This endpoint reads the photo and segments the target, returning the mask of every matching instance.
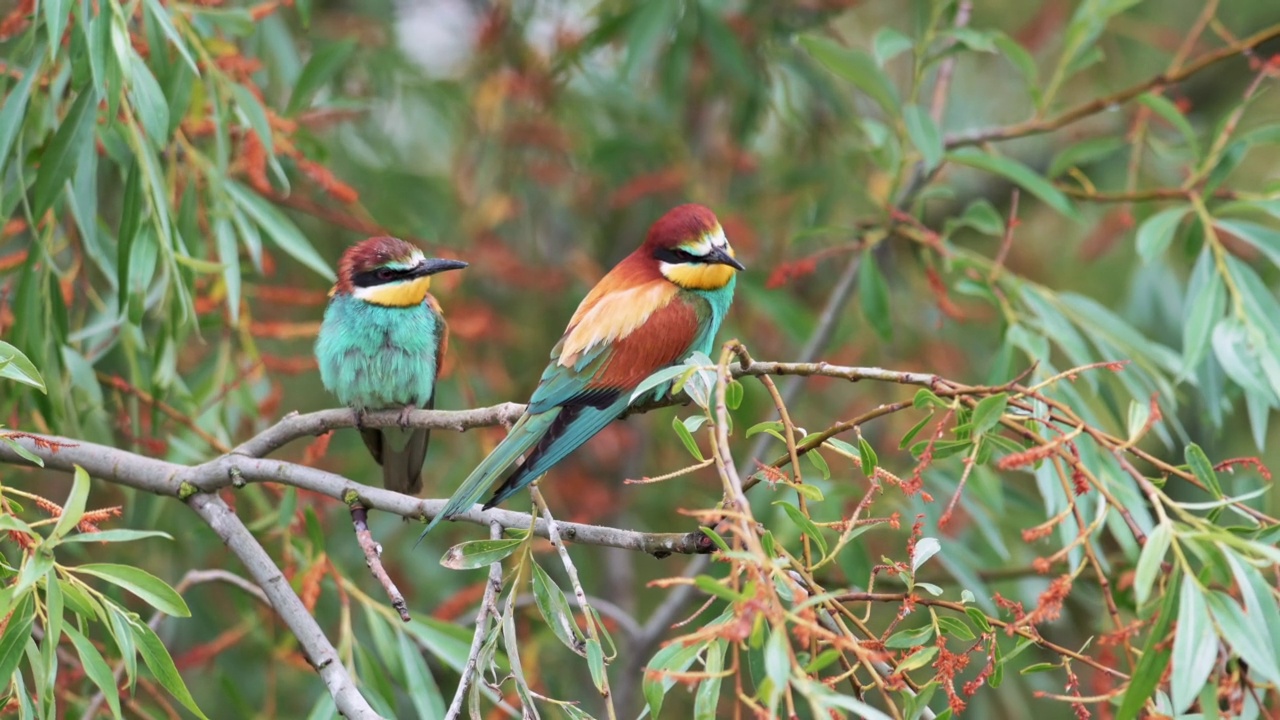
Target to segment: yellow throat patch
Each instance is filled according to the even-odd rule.
[[[409,307],[421,304],[426,297],[430,286],[430,276],[424,276],[406,282],[356,289],[355,296],[371,304],[389,307]]]
[[[664,275],[672,282],[683,288],[693,290],[716,290],[724,287],[730,280],[736,271],[731,266],[720,264],[708,265],[677,265],[664,268]]]

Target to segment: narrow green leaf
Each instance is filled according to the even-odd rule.
[[[0,339],[0,377],[16,381],[36,388],[43,392],[48,392],[40,373],[33,363],[17,348]]]
[[[659,718],[665,695],[676,682],[672,677],[660,675],[662,671],[681,673],[686,671],[693,663],[706,645],[696,643],[687,645],[677,642],[672,642],[656,652],[647,665],[642,682],[642,689],[651,718]]]
[[[985,634],[991,632],[992,627],[985,613],[977,607],[968,607],[964,610],[970,619],[979,629],[981,633]]]
[[[1184,456],[1192,472],[1196,478],[1206,485],[1212,495],[1219,500],[1223,497],[1223,492],[1217,475],[1210,461],[1202,449],[1194,442],[1185,447]]]
[[[911,49],[914,45],[914,41],[909,37],[898,31],[888,27],[882,27],[875,35],[872,42],[873,51],[877,64],[882,67],[890,60],[903,52]]]
[[[921,154],[925,170],[930,171],[938,165],[944,154],[944,146],[942,133],[928,112],[914,104],[906,107],[904,111],[904,121],[909,136],[912,142]]]
[[[929,646],[927,647],[920,647],[899,663],[895,672],[909,672],[926,666],[938,652],[937,646]]]
[[[1167,632],[1177,612],[1179,593],[1169,592],[1165,594],[1156,620],[1148,635],[1140,660],[1132,675],[1129,687],[1123,696],[1120,707],[1116,713],[1116,720],[1135,720],[1159,684],[1170,661],[1171,649],[1165,641]],[[1177,579],[1171,578],[1170,585]]]
[[[764,649],[764,662],[766,676],[773,686],[773,692],[775,696],[779,695],[782,689],[786,687],[791,670],[790,643],[784,626],[783,628],[773,628]]]
[[[976,639],[975,635],[969,627],[962,621],[956,618],[942,615],[939,615],[936,620],[940,631],[944,634],[952,636],[962,641],[972,641]]]
[[[81,466],[76,465],[74,471],[73,486],[56,525],[50,537],[54,542],[67,535],[77,526],[84,514],[90,486],[90,478]]]
[[[1221,591],[1210,591],[1206,598],[1210,612],[1222,632],[1223,639],[1239,657],[1249,665],[1251,671],[1270,683],[1280,683],[1280,663],[1277,659],[1277,648],[1271,646],[1269,634],[1265,629],[1259,632],[1260,619],[1254,624],[1236,601]]]
[[[698,685],[695,697],[694,716],[695,720],[715,720],[722,680],[719,674],[723,671],[723,661],[728,642],[722,638],[708,644],[704,662],[704,670],[709,676],[701,681]]]
[[[891,117],[899,115],[901,103],[897,89],[870,56],[860,51],[842,47],[830,39],[815,35],[806,35],[799,38],[800,45],[821,64],[837,75],[851,82],[866,93]]]
[[[1149,108],[1167,122],[1174,126],[1183,137],[1195,158],[1200,157],[1200,150],[1195,132],[1187,118],[1178,109],[1176,105],[1163,96],[1152,93],[1145,93],[1137,98],[1139,103]]]
[[[863,473],[869,478],[874,477],[878,464],[878,457],[875,451],[867,440],[863,437],[859,437],[859,457]],[[925,417],[925,422],[929,419]]]
[[[710,576],[704,575],[699,575],[694,578],[694,583],[695,587],[712,596],[721,598],[730,602],[739,602],[743,600],[741,593],[733,590],[725,585],[719,580]]]
[[[1172,653],[1172,672],[1170,687],[1175,716],[1185,711],[1196,698],[1208,677],[1218,656],[1218,644],[1215,630],[1201,590],[1194,576],[1184,575],[1181,585],[1177,624]]]
[[[1000,393],[982,399],[975,407],[972,418],[971,438],[985,433],[997,427],[1006,410],[1008,400],[1007,393]]]
[[[232,223],[224,217],[218,217],[213,222],[213,231],[219,260],[221,264],[228,312],[233,326],[238,322],[241,299],[241,266],[236,238],[232,228]]]
[[[129,91],[130,99],[148,139],[154,148],[162,149],[166,146],[170,127],[168,103],[161,87],[144,60],[130,48]],[[241,87],[237,84],[232,87]]]
[[[132,247],[140,227],[144,205],[141,186],[141,170],[136,162],[130,165],[127,173],[117,240],[117,255],[118,309],[122,317],[127,311],[128,299],[132,289],[130,282],[130,274]]]
[[[89,543],[103,543],[126,542],[156,537],[173,540],[170,534],[159,531],[144,531],[128,529],[110,529],[91,533],[82,533],[69,536],[62,540],[63,544],[72,542]]]
[[[12,438],[0,432],[0,442],[12,449],[15,453],[27,461],[39,467],[44,467],[44,463],[43,459],[31,452]]]
[[[0,682],[7,686],[16,671],[23,654],[23,650],[30,637],[35,618],[35,605],[33,593],[24,593],[14,606],[0,639]]]
[[[257,135],[268,157],[274,155],[274,147],[272,134],[265,108],[256,96],[245,86],[237,83],[232,85],[232,93],[236,106],[240,113],[242,121]]]
[[[115,679],[110,668],[94,644],[78,631],[73,624],[68,624],[64,629],[65,634],[70,638],[86,674],[102,693],[115,718],[122,718],[118,691]]]
[[[1168,522],[1157,525],[1148,537],[1137,562],[1134,579],[1134,588],[1136,603],[1140,606],[1144,604],[1150,595],[1153,583],[1159,572],[1160,567],[1172,541],[1172,528]]]
[[[1072,201],[1059,190],[1053,186],[1051,182],[1025,165],[1011,158],[988,154],[976,148],[966,147],[947,153],[947,159],[953,162],[997,174],[1017,184],[1069,218],[1078,219],[1079,215]]]
[[[532,585],[535,602],[540,612],[555,635],[567,647],[576,653],[585,657],[585,638],[573,616],[571,608],[564,593],[543,569],[535,563],[531,563],[532,569]]]
[[[828,549],[827,543],[821,532],[811,519],[807,517],[796,507],[784,501],[776,501],[772,504],[780,506],[791,520],[803,533],[811,538],[818,546],[820,554],[826,556]]]
[[[891,340],[893,327],[890,309],[888,285],[876,262],[873,252],[864,252],[859,268],[859,295],[864,316],[882,340]]]
[[[728,382],[725,387],[726,405],[729,410],[737,410],[740,406],[743,400],[745,391],[742,383],[736,379]],[[702,419],[705,420],[705,415]]]
[[[1190,377],[1200,365],[1209,351],[1213,328],[1226,310],[1227,296],[1223,280],[1212,259],[1212,250],[1206,246],[1202,251],[1194,269],[1187,291],[1188,299],[1185,305],[1182,344],[1182,367],[1180,378]]]
[[[24,69],[22,77],[12,89],[6,92],[3,104],[0,108],[0,167],[8,167],[7,161],[15,139],[24,119],[32,85],[39,73],[43,63],[43,55],[38,55],[30,66]]]
[[[1097,162],[1108,158],[1129,146],[1123,137],[1113,136],[1102,136],[1104,137],[1091,138],[1069,146],[1058,153],[1051,162],[1047,174],[1048,178],[1056,178],[1071,169]]]
[[[831,470],[826,460],[819,451],[815,450],[805,453],[805,458],[810,462],[819,473],[823,480],[829,480],[831,477]],[[821,500],[821,492],[815,486],[813,490],[818,491],[818,499]]]
[[[929,414],[920,420],[903,436],[898,445],[899,449],[904,449],[908,447],[923,428],[933,419],[933,415]]]
[[[1252,246],[1264,255],[1274,264],[1280,266],[1280,231],[1260,224],[1244,220],[1215,218],[1213,223],[1219,230],[1223,230]]]
[[[1185,205],[1164,210],[1146,219],[1139,228],[1136,235],[1136,251],[1144,263],[1149,263],[1154,259],[1162,255],[1172,242],[1177,228],[1184,216],[1190,211],[1190,207]]]
[[[326,279],[332,281],[336,278],[331,269],[318,254],[292,221],[279,210],[254,192],[234,181],[227,181],[226,186],[229,195],[249,216],[265,230],[270,238],[285,252]]]
[[[603,650],[600,641],[594,638],[588,638],[586,645],[586,654],[590,673],[594,684],[597,690],[603,692],[606,682],[606,670]]]
[[[145,5],[148,11],[160,27],[162,31],[177,50],[190,69],[199,77],[199,68],[190,53],[185,40],[181,37],[173,24],[168,11],[158,0],[145,0]]]
[[[688,428],[681,422],[679,418],[674,418],[671,425],[689,453],[696,459],[701,462],[704,458],[696,442]]]
[[[746,430],[745,437],[749,438],[761,432],[769,432],[781,438],[781,430],[785,427],[781,421],[764,421],[751,426]]]
[[[198,717],[207,720],[205,715],[196,704],[182,678],[178,672],[168,651],[154,632],[145,623],[130,623],[130,629],[144,662],[164,688],[187,709]]]
[[[92,129],[95,122],[97,102],[94,92],[84,91],[76,97],[49,143],[42,152],[40,165],[32,189],[31,211],[34,217],[41,218],[50,208],[75,168],[75,159],[80,155],[84,142],[92,142]]]
[[[436,717],[444,717],[447,707],[439,687],[422,655],[421,651],[410,641],[406,633],[396,633],[396,646],[400,664],[404,674],[405,688],[419,717],[423,718]]]
[[[440,560],[440,564],[448,569],[465,570],[486,567],[495,562],[499,562],[514,553],[522,543],[524,539],[505,539],[491,540],[487,539],[463,542],[450,548]]]
[[[175,617],[189,617],[191,613],[187,605],[180,595],[161,579],[142,569],[125,565],[105,563],[93,563],[70,568],[73,572],[97,577],[127,590],[160,611]]]
[[[922,537],[915,543],[912,555],[912,573],[915,573],[925,562],[938,553],[941,549],[941,544],[936,538],[930,537]]]
[[[885,642],[885,647],[892,649],[904,649],[921,646],[932,638],[934,634],[934,629],[932,625],[926,625],[919,628],[899,631],[890,636]]]

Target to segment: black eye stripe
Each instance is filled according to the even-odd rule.
[[[383,267],[364,271],[354,274],[351,282],[357,287],[371,287],[391,283],[409,276],[412,270],[401,270]]]
[[[706,259],[681,249],[671,248],[661,248],[654,253],[653,257],[658,260],[674,264],[693,263],[705,263]]]

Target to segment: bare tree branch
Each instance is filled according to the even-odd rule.
[[[241,561],[250,575],[270,600],[273,607],[298,641],[308,661],[321,676],[338,710],[344,717],[354,720],[374,719],[380,717],[362,696],[331,643],[275,563],[227,504],[215,494],[199,493],[189,499],[188,504],[214,531]]]
[[[366,507],[413,519],[429,519],[442,512],[446,499],[422,499],[358,483],[341,475],[280,460],[228,455],[194,467],[149,458],[116,448],[65,438],[30,434],[14,440],[44,461],[46,468],[70,472],[79,464],[93,477],[158,494],[185,498],[197,492],[210,492],[251,482],[279,483],[318,493],[349,504],[358,502]],[[714,546],[702,532],[676,533],[647,533],[586,524],[559,522],[560,534],[566,541],[638,551],[662,558],[673,554],[701,554],[711,552]],[[452,520],[488,526],[493,521],[510,528],[529,529],[530,514],[494,508],[483,512],[476,506]],[[28,465],[10,446],[0,444],[0,463]],[[539,519],[534,526],[534,535],[549,538],[546,521]],[[55,450],[48,447],[53,444],[61,445]]]
[[[368,510],[358,502],[350,505],[350,512],[358,544],[365,555],[366,563],[374,577],[383,588],[402,621],[409,622],[411,619],[405,599],[388,574],[381,560],[382,546],[375,541],[368,526]]]

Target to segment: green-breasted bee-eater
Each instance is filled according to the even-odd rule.
[[[432,274],[467,267],[467,263],[450,259],[428,258],[415,246],[394,237],[371,237],[349,248],[342,257],[315,348],[323,384],[342,403],[356,411],[358,427],[366,410],[402,408],[400,428],[360,428],[362,439],[382,469],[385,488],[415,495],[422,491],[422,471],[429,438],[428,430],[407,428],[409,410],[434,408],[437,375],[447,343],[447,327],[439,305],[429,291]]]
[[[441,513],[431,521],[423,536],[442,519],[467,511],[496,482],[502,482],[483,508],[491,508],[531,483],[621,415],[631,402],[633,391],[652,373],[680,362],[695,350],[710,354],[715,335],[731,304],[737,271],[746,269],[735,257],[715,214],[703,205],[687,204],[672,209],[650,227],[645,242],[606,274],[580,304],[558,343],[524,414],[494,451],[468,476]]]

